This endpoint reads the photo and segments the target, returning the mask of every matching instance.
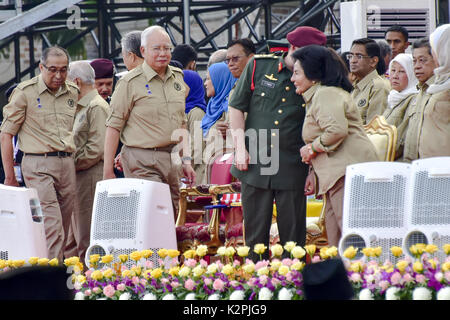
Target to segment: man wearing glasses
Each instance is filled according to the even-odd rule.
[[[387,106],[387,100],[390,90],[390,86],[380,75],[384,75],[386,67],[385,68],[384,59],[382,59],[379,46],[373,39],[363,38],[362,39],[354,40],[349,54],[346,55],[350,65],[350,70],[357,79],[353,84],[354,88],[351,94],[354,101],[360,112],[363,124],[367,124],[374,116],[383,114]]]
[[[39,66],[41,74],[29,80],[20,83],[14,91],[8,104],[3,108],[4,118],[1,128],[1,148],[3,164],[5,169],[5,185],[18,186],[13,167],[13,156],[12,137],[18,133],[19,148],[25,153],[22,162],[22,170],[26,186],[37,190],[42,210],[44,214],[44,225],[46,234],[48,251],[48,258],[57,258],[61,262],[63,258],[65,236],[68,231],[74,206],[75,183],[75,171],[73,155],[75,148],[72,132],[79,91],[75,84],[66,81],[69,59],[67,51],[59,47],[51,47],[44,50]]]
[[[187,121],[185,111],[186,85],[183,79],[183,73],[181,69],[170,66],[172,45],[169,35],[161,26],[150,26],[141,33],[141,52],[145,62],[132,70],[119,80],[111,100],[111,111],[106,123],[106,136],[105,141],[103,179],[115,178],[113,169],[114,157],[119,140],[124,144],[121,153],[121,162],[125,177],[145,179],[169,184],[175,213],[178,207],[179,191],[179,165],[172,161],[171,154],[175,145],[179,143],[178,137],[173,134],[175,130],[184,128]],[[192,168],[189,153],[182,157],[182,169],[190,184],[195,183],[195,174]]]

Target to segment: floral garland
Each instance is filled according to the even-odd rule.
[[[218,261],[208,263],[204,258],[207,253],[207,247],[203,244],[182,254],[177,250],[160,249],[157,253],[160,267],[154,267],[154,263],[148,259],[155,254],[150,250],[136,251],[128,255],[120,255],[115,263],[112,255],[99,256],[95,255],[90,256],[90,269],[84,272],[79,257],[64,259],[64,265],[72,271],[72,283],[78,300],[304,300],[302,271],[306,264],[301,260],[307,255],[309,263],[315,263],[338,256],[337,247],[325,247],[317,250],[315,245],[297,246],[295,242],[288,242],[284,247],[278,244],[270,247],[272,259],[254,262],[247,258],[251,248],[245,246],[239,247],[220,247],[217,252]],[[355,299],[366,300],[450,300],[450,244],[446,244],[442,249],[448,257],[441,263],[433,256],[439,249],[433,245],[416,244],[410,248],[415,258],[405,257],[394,265],[391,261],[380,262],[381,248],[365,248],[361,250],[364,255],[362,259],[356,260],[357,249],[350,247],[343,253],[343,260],[347,270],[349,279],[355,293]],[[0,260],[0,272],[31,265],[45,265],[58,266],[58,261],[34,257],[29,259],[28,264],[23,260]],[[252,250],[261,257],[268,248],[259,243]],[[400,260],[403,254],[401,247],[392,247],[390,252]],[[135,264],[128,269],[125,264],[131,259]],[[289,252],[290,258],[280,258],[285,251]],[[100,262],[104,265],[99,267]]]

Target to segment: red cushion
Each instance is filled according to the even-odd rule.
[[[228,239],[234,237],[242,237],[243,235],[243,225],[242,223],[238,223],[238,224],[233,225],[228,231],[226,234],[226,238]]]
[[[223,156],[219,156],[214,162],[211,166],[210,175],[210,184],[228,184],[232,182],[232,176],[230,172],[231,167],[233,162],[233,155],[229,156],[225,155]]]
[[[180,242],[187,240],[197,240],[202,243],[207,243],[210,239],[210,235],[208,232],[208,224],[204,223],[195,224],[193,223],[187,223],[183,226],[176,227],[176,231],[177,241]],[[225,226],[220,224],[219,229],[219,238],[223,243],[225,240]]]

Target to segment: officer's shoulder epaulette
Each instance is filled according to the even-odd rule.
[[[79,91],[79,87],[73,82],[68,80],[66,80],[66,84],[72,89],[74,89],[78,91]]]
[[[169,67],[173,72],[177,72],[183,74],[183,70],[177,67],[176,67],[169,65]]]
[[[277,56],[273,54],[257,54],[253,56],[256,58],[254,59],[278,59],[278,56]]]
[[[142,74],[143,72],[142,65],[138,65],[140,66],[136,67],[123,76],[120,80],[122,81],[126,81],[127,82],[136,77]]]
[[[38,82],[38,78],[37,76],[31,79],[27,80],[26,80],[18,84],[17,87],[18,88],[22,90],[29,86],[37,83]]]

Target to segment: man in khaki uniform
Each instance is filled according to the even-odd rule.
[[[416,77],[419,81],[417,87],[419,91],[416,98],[416,104],[413,108],[409,108],[406,115],[409,119],[408,127],[405,136],[403,159],[406,162],[410,162],[419,158],[419,136],[422,126],[424,115],[424,110],[432,95],[426,92],[430,85],[434,83],[434,70],[437,66],[433,58],[430,45],[428,39],[422,38],[413,43],[413,54],[414,72]]]
[[[385,69],[384,60],[381,58],[380,49],[377,43],[373,39],[364,38],[353,41],[350,53],[346,56],[350,64],[350,70],[355,76],[357,81],[353,84],[354,88],[351,94],[353,100],[357,106],[360,112],[363,124],[367,124],[374,116],[383,114],[387,106],[387,99],[390,89],[389,83],[379,75],[384,75]]]
[[[68,79],[74,82],[80,89],[77,108],[73,130],[76,148],[75,157],[76,181],[76,201],[74,213],[71,224],[73,236],[70,242],[66,243],[66,257],[75,256],[79,256],[83,262],[90,240],[90,232],[92,211],[96,185],[98,181],[102,180],[103,170],[103,156],[106,126],[105,125],[109,106],[105,100],[101,97],[95,87],[95,74],[94,70],[88,62],[82,61],[71,62]]]
[[[20,83],[14,91],[9,102],[3,109],[4,119],[1,128],[1,146],[3,162],[5,169],[5,185],[18,186],[14,173],[13,164],[13,150],[11,142],[14,135],[18,134],[18,141],[20,149],[25,153],[22,162],[22,170],[26,186],[37,190],[44,216],[44,223],[47,240],[49,258],[57,258],[62,262],[65,239],[70,223],[74,205],[75,181],[75,169],[72,155],[75,149],[72,131],[76,109],[78,94],[78,88],[72,83],[66,81],[69,57],[64,49],[57,47],[51,47],[44,50],[39,67],[42,74],[29,80]]]
[[[173,205],[176,213],[178,206],[180,182],[178,172],[179,167],[172,159],[171,154],[173,147],[181,141],[179,134],[175,130],[184,128],[186,123],[185,107],[186,85],[183,80],[183,74],[181,69],[170,66],[172,44],[168,35],[162,27],[152,26],[143,31],[141,41],[141,52],[145,62],[131,71],[120,80],[113,94],[111,102],[111,110],[106,123],[106,131],[103,178],[106,179],[115,178],[113,167],[114,153],[118,145],[119,137],[123,144],[121,155],[121,161],[125,177],[146,179],[170,184]],[[190,184],[195,181],[195,174],[191,166],[190,153],[186,151],[182,160],[183,171]],[[188,139],[187,129],[183,141],[186,147]],[[188,146],[182,150],[189,150]]]

